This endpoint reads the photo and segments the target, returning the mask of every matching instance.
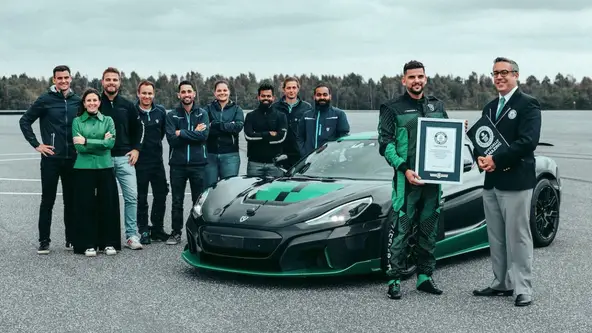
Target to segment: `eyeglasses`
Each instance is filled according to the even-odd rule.
[[[491,73],[490,74],[494,77],[498,76],[496,75],[501,75],[501,77],[506,77],[510,72],[514,73],[518,72],[514,70],[510,71],[506,70],[501,70],[503,71],[495,71]]]

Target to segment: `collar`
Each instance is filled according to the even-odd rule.
[[[505,95],[503,96],[500,94],[498,94],[498,98],[501,99],[501,97],[503,97],[505,98],[505,102],[507,103],[513,95],[518,88],[518,85],[517,85],[509,92]]]
[[[143,114],[151,112],[153,109],[154,111],[154,103],[151,104],[150,109],[151,110],[145,110],[141,108],[139,101],[136,103],[136,107],[139,112]]]
[[[80,120],[83,122],[84,122],[92,117],[86,111],[80,116]],[[98,112],[96,117],[99,121],[103,121],[104,117],[101,112]]]

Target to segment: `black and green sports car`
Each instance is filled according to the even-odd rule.
[[[391,203],[393,170],[379,153],[376,132],[352,134],[323,146],[301,160],[282,177],[271,179],[251,178],[240,176],[218,182],[215,186],[206,190],[195,204],[186,223],[187,243],[181,257],[189,264],[203,269],[268,276],[319,276],[385,272],[387,232],[393,211]],[[467,140],[464,152],[463,185],[443,185],[442,210],[436,254],[437,260],[489,247],[481,195],[485,173],[480,173],[471,153],[471,143]],[[554,240],[558,229],[561,193],[561,184],[557,164],[548,157],[536,155],[536,168],[538,183],[533,194],[531,226],[536,247],[547,246]],[[414,258],[410,254],[406,275],[410,276],[415,271]]]

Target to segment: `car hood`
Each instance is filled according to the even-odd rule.
[[[337,206],[372,194],[377,187],[386,186],[382,182],[370,182],[333,180],[329,181],[311,180],[277,179],[271,182],[263,182],[256,179],[242,178],[238,177],[217,183],[216,188],[212,188],[202,209],[204,220],[211,223],[269,227],[269,228],[282,227],[304,221],[315,217]]]

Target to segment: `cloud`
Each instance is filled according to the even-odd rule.
[[[592,67],[592,45],[589,32],[592,28],[592,2],[576,0],[558,2],[554,1],[508,0],[482,2],[470,0],[401,2],[386,0],[341,0],[286,2],[274,0],[227,0],[173,1],[151,0],[96,0],[91,3],[69,0],[59,2],[40,0],[17,1],[11,0],[4,3],[0,18],[0,75],[26,72],[31,75],[47,76],[55,65],[65,63],[87,75],[98,76],[106,66],[116,66],[128,73],[133,70],[144,76],[155,75],[159,72],[181,74],[195,69],[206,75],[221,74],[230,76],[251,71],[259,77],[268,77],[276,73],[295,74],[307,73],[339,75],[356,72],[367,78],[398,74],[404,62],[414,58],[423,61],[432,73],[453,74],[466,77],[470,72],[489,73],[493,57],[502,55],[514,58],[520,63],[523,75],[552,76],[559,72],[581,77],[581,68]]]

